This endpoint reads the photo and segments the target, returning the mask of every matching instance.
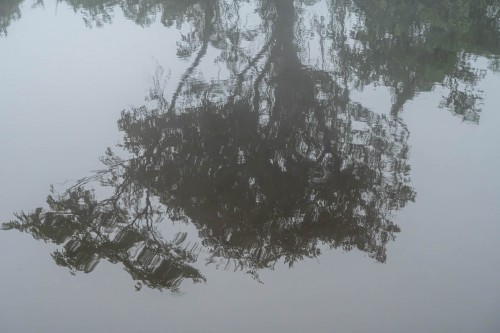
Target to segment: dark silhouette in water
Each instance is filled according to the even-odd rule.
[[[493,18],[479,20],[488,9],[468,1],[469,11],[460,13],[465,21],[453,32],[434,25],[419,26],[419,13],[396,31],[390,28],[397,22],[379,18],[381,13],[394,12],[389,18],[402,17],[414,2],[400,0],[397,5],[365,1],[334,1],[330,8],[331,22],[315,17],[305,30],[316,32],[320,37],[322,66],[307,65],[304,54],[306,36],[296,33],[306,5],[283,0],[255,1],[256,11],[261,19],[259,29],[244,29],[227,21],[222,11],[239,10],[221,6],[218,0],[185,2],[169,1],[147,6],[144,0],[135,12],[120,2],[104,7],[89,5],[102,16],[114,6],[122,6],[126,16],[146,25],[151,13],[159,13],[165,25],[190,21],[194,30],[179,43],[178,56],[194,59],[178,83],[170,100],[165,99],[158,76],[149,96],[157,107],[137,107],[123,112],[118,124],[125,137],[121,145],[131,158],[123,159],[109,149],[103,159],[104,169],[82,180],[59,195],[53,193],[47,200],[48,208],[17,214],[17,220],[4,224],[4,229],[15,229],[29,233],[35,238],[64,245],[52,255],[57,264],[78,271],[92,272],[101,258],[121,264],[140,285],[177,291],[185,278],[199,283],[205,279],[196,263],[200,258],[245,271],[258,278],[258,270],[270,268],[278,261],[293,262],[318,255],[322,246],[346,250],[357,249],[380,262],[386,262],[386,246],[400,229],[393,221],[394,213],[416,197],[409,183],[408,132],[399,115],[400,108],[418,92],[431,89],[436,82],[449,82],[450,94],[443,102],[468,121],[479,122],[475,85],[482,75],[468,64],[466,51],[497,52],[498,31],[484,36],[485,44],[467,37],[491,26]],[[349,98],[350,88],[381,82],[393,90],[393,107],[388,115],[375,114]],[[209,47],[221,50],[221,58],[232,75],[230,80],[211,82],[192,78]],[[353,46],[346,41],[346,10],[359,14],[364,23],[355,36],[361,45]],[[182,232],[171,234],[163,228],[173,221],[195,225],[197,235]],[[112,189],[113,194],[101,199],[90,189],[97,185]],[[241,45],[257,40],[258,33],[263,36],[260,47],[250,48]],[[88,10],[84,1],[71,3],[76,8]]]

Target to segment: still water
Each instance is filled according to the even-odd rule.
[[[0,332],[306,332],[500,332],[500,310],[500,175],[500,0],[469,1],[257,0],[128,1],[84,0],[37,1],[9,0],[0,2],[0,142],[3,156],[0,165]]]

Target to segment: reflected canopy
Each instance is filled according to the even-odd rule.
[[[471,59],[479,54],[488,57],[491,68],[496,68],[499,43],[499,2],[494,0],[449,2],[423,1],[301,1],[271,0],[249,1],[82,1],[65,0],[77,11],[82,12],[86,23],[93,26],[112,22],[112,11],[119,7],[126,17],[145,27],[159,17],[164,26],[177,26],[181,33],[176,55],[192,62],[167,97],[163,84],[166,71],[158,68],[147,105],[124,110],[117,124],[125,137],[120,146],[128,155],[109,149],[103,159],[104,169],[80,181],[61,194],[52,193],[47,200],[48,208],[17,214],[17,219],[3,225],[5,229],[16,229],[31,234],[34,238],[63,245],[53,256],[57,264],[75,271],[91,272],[101,259],[121,264],[138,284],[154,288],[178,291],[183,280],[206,281],[197,262],[213,263],[247,272],[257,279],[259,270],[271,268],[281,260],[291,265],[298,260],[319,256],[321,248],[358,249],[380,263],[387,261],[386,246],[400,230],[393,220],[396,212],[416,197],[410,183],[408,131],[399,113],[404,104],[420,92],[442,85],[448,93],[441,104],[468,122],[479,123],[481,92],[475,88],[484,73],[471,66]],[[392,91],[392,107],[386,114],[377,114],[350,98],[351,91],[369,85],[384,85]],[[216,62],[225,66],[227,77],[216,80],[204,77],[200,64],[207,55],[208,49],[217,51]],[[18,1],[12,10],[0,10],[4,31],[20,6]],[[170,232],[166,224],[189,224],[195,232]]]

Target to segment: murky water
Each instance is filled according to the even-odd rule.
[[[256,332],[499,332],[500,324],[500,253],[498,249],[500,205],[500,131],[500,1],[471,1],[263,1],[155,1],[66,0],[53,3],[17,0],[0,2],[0,142],[3,154],[0,166],[0,266],[0,332]]]

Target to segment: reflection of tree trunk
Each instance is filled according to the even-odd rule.
[[[411,77],[403,84],[403,88],[401,89],[396,88],[394,93],[393,104],[391,108],[391,115],[397,116],[402,109],[405,103],[410,100],[414,98],[415,94],[417,91],[417,82],[415,77]]]
[[[174,93],[172,97],[171,103],[168,111],[169,113],[174,111],[177,99],[183,88],[186,82],[189,77],[197,67],[206,53],[208,48],[209,43],[213,30],[213,10],[212,6],[209,1],[205,10],[205,17],[203,37],[203,43],[194,60],[190,67],[186,71],[182,76]]]
[[[270,113],[271,121],[279,121],[281,110],[288,110],[297,102],[293,99],[297,96],[297,90],[300,90],[303,73],[302,69],[302,65],[297,53],[294,43],[294,28],[295,10],[293,1],[285,0],[275,0],[271,2],[276,14],[271,23],[272,27],[272,37],[270,40],[272,44],[269,57],[260,73],[254,83],[254,97],[253,99],[254,111],[258,112],[260,101],[260,94],[259,87],[264,78],[267,74],[271,75],[271,83],[275,88],[275,104],[273,109]]]
[[[263,47],[257,54],[257,55],[250,60],[248,64],[241,73],[238,74],[233,94],[231,95],[229,99],[230,101],[234,101],[234,98],[241,92],[241,88],[243,84],[245,78],[245,74],[253,67],[257,64],[257,62],[261,59],[271,46],[273,44],[274,40],[274,36],[271,36],[268,41]]]
[[[320,104],[316,97],[315,83],[320,82],[326,83],[326,78],[321,76],[318,72],[305,68],[299,56],[295,38],[295,9],[293,1],[285,0],[275,0],[276,18],[274,24],[275,44],[271,51],[271,83],[274,87],[274,104],[269,114],[270,124],[274,129],[274,135],[287,139],[286,141],[295,143],[304,142],[311,148],[320,148],[323,153],[317,160],[321,162],[325,155],[330,152],[334,134],[326,125],[326,111]],[[310,115],[314,117],[315,125],[314,132],[322,134],[316,138],[309,136],[307,140],[300,134],[307,130],[306,120]]]
[[[312,97],[313,92],[311,83],[304,70],[298,55],[294,42],[294,34],[295,10],[293,1],[285,0],[275,0],[276,17],[274,25],[276,41],[275,45],[271,52],[272,66],[272,79],[276,87],[275,94],[275,105],[270,116],[271,118],[278,121],[282,116],[283,111],[294,114],[301,105],[307,104],[306,100]]]

